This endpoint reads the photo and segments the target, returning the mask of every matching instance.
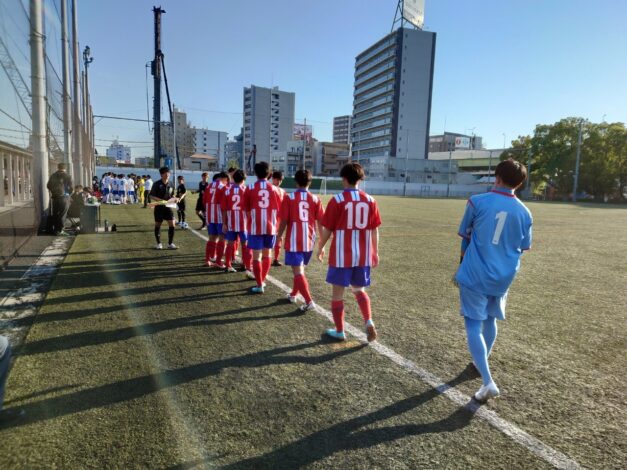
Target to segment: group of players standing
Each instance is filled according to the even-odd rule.
[[[287,193],[279,187],[283,176],[279,173],[272,174],[267,162],[258,162],[254,167],[256,181],[246,187],[246,174],[241,170],[217,173],[210,184],[205,175],[201,184],[201,203],[209,236],[205,252],[205,265],[235,272],[232,263],[240,246],[242,254],[242,263],[248,277],[257,281],[250,293],[263,294],[272,262],[272,252],[284,237],[285,262],[293,271],[293,287],[287,298],[294,304],[299,293],[305,300],[302,311],[315,309],[305,271],[317,244],[317,259],[323,260],[327,243],[332,238],[326,282],[332,285],[331,311],[336,328],[326,330],[327,335],[337,340],[344,340],[344,296],[346,288],[351,287],[364,320],[368,342],[378,338],[372,318],[370,299],[365,289],[370,285],[370,270],[379,264],[378,243],[381,220],[377,204],[373,198],[357,188],[365,173],[359,163],[349,162],[340,171],[344,190],[330,199],[324,210],[319,198],[308,190],[313,178],[308,170],[298,170],[294,177],[297,187],[296,191]],[[462,239],[460,265],[453,279],[460,291],[460,313],[464,319],[469,349],[475,366],[484,383],[474,396],[479,402],[498,396],[500,392],[491,375],[488,360],[497,335],[496,320],[504,320],[508,290],[520,266],[520,255],[531,247],[532,231],[532,214],[514,194],[528,176],[525,166],[511,158],[499,163],[495,170],[496,185],[492,191],[469,198],[458,233]],[[168,182],[169,168],[160,169],[163,178],[153,186],[151,196],[162,202],[179,202],[181,190],[174,197],[174,188]],[[155,236],[160,250],[159,228],[164,219],[169,221],[170,248],[177,248],[172,243],[174,228],[174,213],[163,205],[155,208]]]
[[[100,188],[102,195],[102,202],[106,204],[127,204],[144,203],[144,193],[150,191],[152,184],[149,176],[139,176],[132,174],[125,175],[108,172],[103,175],[100,182]]]
[[[300,309],[304,311],[315,309],[305,270],[317,247],[317,257],[321,262],[325,254],[325,247],[332,237],[329,258],[329,267],[326,279],[333,287],[331,307],[336,328],[327,330],[328,335],[338,340],[344,340],[344,290],[350,286],[358,303],[364,322],[368,341],[375,341],[377,334],[372,318],[370,300],[365,290],[370,284],[370,269],[378,264],[378,231],[381,221],[377,204],[373,198],[357,188],[365,173],[357,162],[347,163],[340,172],[345,190],[330,200],[325,210],[320,199],[309,191],[313,175],[307,170],[298,170],[294,176],[297,188],[294,192],[288,193],[279,187],[284,176],[279,172],[272,173],[268,162],[257,162],[253,168],[257,180],[247,186],[245,172],[239,169],[215,174],[210,184],[205,174],[199,186],[201,206],[203,210],[209,237],[205,251],[205,265],[231,272],[238,271],[232,266],[237,253],[241,248],[241,260],[247,277],[257,283],[249,292],[263,295],[271,265],[280,266],[279,253],[282,245],[285,252],[285,264],[291,267],[293,274],[293,287],[286,300],[295,304],[299,293],[306,302]],[[159,231],[162,221],[169,221],[169,248],[174,234],[173,212],[162,205],[155,207],[155,233],[158,249],[162,248]],[[180,200],[180,187],[176,197],[172,185],[164,192],[158,187],[168,184],[169,168],[160,169],[163,178],[153,186],[151,197],[157,201]]]

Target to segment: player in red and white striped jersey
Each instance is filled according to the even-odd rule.
[[[221,205],[223,225],[223,231],[227,244],[225,259],[226,269],[227,272],[237,272],[232,266],[232,262],[236,254],[237,247],[236,242],[240,240],[242,248],[242,257],[245,268],[248,272],[252,271],[252,254],[250,250],[247,246],[247,215],[244,206],[246,189],[244,182],[246,177],[243,171],[238,169],[233,172],[233,182],[226,190],[221,200]]]
[[[272,175],[272,183],[278,190],[280,194],[281,204],[286,196],[286,191],[280,187],[283,181],[284,177],[282,171],[274,171]],[[280,251],[283,244],[282,237],[278,235],[274,248],[274,259],[272,263],[272,266],[280,267],[282,264],[279,259],[280,255]],[[279,210],[279,218],[278,223],[280,226],[281,218],[281,213]]]
[[[253,168],[258,180],[247,188],[245,200],[245,207],[248,213],[249,233],[248,245],[253,251],[253,272],[258,285],[250,290],[254,293],[264,293],[265,279],[270,269],[271,261],[271,252],[276,241],[278,212],[280,207],[280,195],[277,189],[267,179],[270,175],[270,168],[268,162],[257,162]]]
[[[222,211],[220,205],[221,199],[229,181],[228,175],[224,171],[214,175],[212,183],[206,188],[203,196],[204,200],[207,227],[209,239],[206,245],[205,258],[205,265],[210,266],[214,263],[219,267],[224,267],[222,264],[222,256],[224,255],[225,247],[224,235],[222,229]]]
[[[351,286],[365,322],[368,341],[375,341],[377,334],[371,316],[370,300],[364,288],[370,285],[370,268],[378,266],[378,243],[379,237],[378,228],[381,224],[380,214],[375,200],[369,195],[358,189],[359,182],[364,178],[363,168],[354,161],[343,166],[340,173],[345,190],[331,199],[327,206],[322,223],[323,231],[319,247],[318,258],[322,261],[324,247],[333,234],[333,239],[329,255],[329,266],[326,281],[333,285],[332,302],[332,313],[336,328],[327,330],[327,334],[335,339],[344,340],[344,291],[346,287]]]
[[[305,266],[309,263],[314,247],[316,239],[316,226],[320,234],[322,231],[322,219],[324,213],[320,199],[308,191],[312,178],[311,173],[307,170],[298,170],[295,175],[295,180],[298,187],[296,191],[285,196],[282,203],[280,213],[280,223],[278,237],[282,236],[287,229],[285,240],[285,264],[291,266],[294,275],[292,292],[288,295],[289,302],[294,303],[299,292],[305,300],[305,305],[300,309],[304,311],[316,308],[310,293],[308,281],[305,275]]]

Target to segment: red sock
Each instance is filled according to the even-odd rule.
[[[365,323],[366,322],[371,319],[371,305],[370,300],[368,294],[364,291],[355,292],[355,296]]]
[[[225,245],[226,245],[224,240],[220,240],[217,244],[216,257],[216,264],[221,265],[222,263],[222,259],[225,252]]]
[[[232,262],[234,255],[234,245],[232,244],[228,244],[226,248],[225,260],[225,264],[227,268],[232,266]]]
[[[298,289],[297,276],[294,276],[293,281],[293,287],[291,292],[289,295],[293,297],[295,297],[297,296],[299,291]]]
[[[211,241],[208,241],[206,245],[205,258],[206,263],[210,259],[215,257],[215,253],[216,249],[215,242]]]
[[[261,261],[257,260],[253,260],[252,265],[254,274],[258,287],[261,287],[263,282],[262,275],[262,270]]]
[[[331,309],[333,317],[334,322],[338,333],[342,333],[344,330],[344,301],[331,301]]]
[[[233,259],[236,256],[239,248],[239,241],[240,240],[236,239],[233,244]]]
[[[271,258],[269,257],[263,257],[262,260],[262,278],[265,282],[265,280],[269,272],[271,264]]]
[[[242,245],[242,260],[245,267],[248,271],[252,271],[252,250],[248,249],[247,245],[243,244]]]
[[[298,287],[299,291],[305,300],[306,304],[311,303],[312,299],[310,294],[308,281],[304,274],[300,274],[294,277],[294,281]]]

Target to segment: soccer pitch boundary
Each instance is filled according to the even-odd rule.
[[[577,462],[531,435],[514,424],[498,416],[498,414],[482,406],[469,396],[458,391],[430,372],[420,367],[412,361],[403,357],[391,349],[376,341],[377,342],[369,343],[369,347],[417,377],[457,405],[465,408],[514,441],[527,449],[540,458],[557,468],[564,469],[580,469],[581,467]],[[345,321],[345,331],[360,341],[367,343],[366,334],[349,323]],[[267,280],[288,295],[292,291],[287,285],[268,274]],[[332,316],[331,312],[316,304],[315,312],[332,322]],[[208,241],[208,237],[194,229],[188,230],[202,240]],[[299,293],[299,300],[304,301]]]

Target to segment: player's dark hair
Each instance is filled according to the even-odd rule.
[[[294,178],[298,186],[304,188],[308,187],[311,184],[312,180],[312,176],[310,171],[305,169],[306,170],[300,169],[295,174]]]
[[[159,169],[159,173],[162,174],[167,173],[165,172],[170,172],[170,171],[169,167],[165,166]]]
[[[359,163],[355,162],[345,163],[340,172],[340,177],[345,178],[350,185],[355,185],[360,181],[364,179],[365,174],[363,168]]]
[[[219,178],[219,174],[217,173],[215,173],[212,178],[212,182],[213,180],[214,182],[218,180]]]
[[[498,164],[495,169],[495,176],[499,177],[505,185],[511,188],[517,188],[527,179],[527,169],[523,164],[511,158],[503,161]]]
[[[218,173],[217,176],[218,179],[229,179],[229,175],[226,172],[222,171]]]
[[[283,172],[279,170],[272,172],[272,178],[281,181],[284,179]]]
[[[183,175],[179,175],[177,178],[177,180],[184,180],[184,176]]]
[[[203,172],[201,175],[201,177],[205,177],[209,175],[208,174],[207,172]]]
[[[270,174],[270,167],[268,163],[264,161],[260,161],[262,162],[257,162],[254,166],[254,172],[256,176],[260,179],[267,179]]]
[[[233,176],[233,181],[238,184],[242,183],[246,178],[246,176],[243,170],[239,169],[238,169],[234,171]]]
[[[234,173],[237,169],[234,167],[229,167],[227,171],[229,173]]]

